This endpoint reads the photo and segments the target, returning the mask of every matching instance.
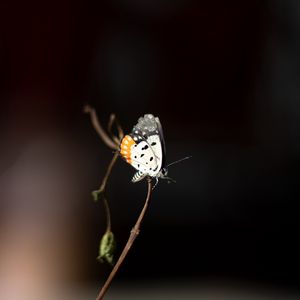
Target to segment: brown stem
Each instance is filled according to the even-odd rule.
[[[140,231],[140,227],[144,217],[150,201],[152,192],[152,183],[151,178],[147,178],[148,185],[148,189],[146,199],[142,210],[134,226],[131,231],[130,235],[126,244],[117,262],[111,272],[109,276],[104,284],[97,297],[96,300],[102,300],[110,285],[112,281],[119,269],[127,255],[129,251]]]
[[[105,196],[104,196],[102,200],[103,200],[104,205],[106,213],[106,232],[110,232],[111,230],[111,215],[109,205],[107,200]]]
[[[107,279],[99,293],[96,300],[102,300],[110,285],[112,281],[119,269],[127,255],[140,231],[140,227],[144,217],[149,204],[152,192],[152,182],[150,177],[147,178],[148,186],[148,190],[145,202],[142,210],[134,226],[131,231],[127,242],[118,260]],[[84,112],[90,114],[90,118],[93,126],[99,136],[108,147],[117,151],[119,147],[120,142],[124,135],[122,128],[119,123],[114,114],[110,115],[110,120],[108,126],[108,132],[110,136],[105,132],[98,119],[95,109],[87,105],[84,108]],[[114,155],[108,167],[105,175],[101,184],[99,188],[98,193],[102,193],[102,197],[105,208],[107,219],[107,227],[106,232],[111,231],[111,217],[109,205],[107,200],[105,196],[105,191],[108,179],[111,173],[112,169],[116,162],[119,155],[118,151]],[[112,132],[112,126],[114,122],[116,124],[118,133],[118,138]]]
[[[117,119],[115,114],[111,114],[110,117],[110,119],[108,125],[108,131],[115,143],[119,145],[121,140],[123,139],[124,135],[124,133],[120,124]],[[114,122],[117,128],[118,133],[118,137],[115,136],[112,131],[112,125],[114,124]]]
[[[105,175],[99,188],[99,192],[103,192],[104,193],[105,191],[108,179],[109,178],[112,171],[113,167],[115,164],[119,156],[119,153],[117,152],[115,152],[113,157],[108,167]]]
[[[89,114],[91,119],[91,122],[94,128],[100,137],[107,146],[112,149],[118,149],[118,144],[113,141],[104,130],[101,125],[98,119],[95,109],[88,105],[87,104],[84,108],[84,112]]]
[[[108,167],[105,175],[100,186],[99,191],[101,193],[103,193],[103,201],[106,213],[106,217],[107,223],[106,228],[106,232],[111,231],[111,215],[109,205],[106,197],[105,194],[106,187],[108,179],[109,178],[112,171],[113,167],[115,164],[119,155],[116,151]]]

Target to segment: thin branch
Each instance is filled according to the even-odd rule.
[[[84,106],[84,112],[90,114],[90,118],[93,126],[99,136],[102,140],[108,147],[112,149],[117,150],[114,155],[107,169],[106,173],[100,186],[98,190],[94,192],[95,199],[98,199],[100,195],[102,197],[105,208],[107,219],[107,228],[106,232],[111,232],[111,215],[109,206],[105,194],[108,179],[116,162],[119,155],[118,149],[121,141],[124,135],[124,133],[115,115],[111,114],[107,130],[108,130],[108,134],[105,132],[98,119],[95,109],[88,105]],[[102,300],[116,274],[126,257],[140,231],[140,227],[150,202],[152,191],[152,182],[150,177],[147,178],[148,189],[147,194],[143,208],[134,226],[131,231],[127,242],[117,262],[113,268],[110,274],[99,293],[96,300]],[[114,135],[112,131],[112,127],[115,122],[117,129],[118,133],[118,137]]]
[[[98,119],[95,109],[88,105],[87,104],[84,108],[84,112],[90,115],[91,122],[94,128],[100,137],[106,145],[110,148],[115,150],[118,149],[118,144],[113,141],[104,130],[101,125]]]
[[[103,201],[106,213],[106,232],[110,232],[111,230],[111,214],[108,202],[105,196],[103,197]]]
[[[99,201],[97,200],[102,199],[104,205],[106,216],[106,232],[111,231],[111,215],[109,206],[108,201],[105,194],[106,190],[107,182],[111,174],[113,167],[118,159],[119,153],[117,152],[116,151],[107,169],[106,173],[98,190],[93,191],[92,193],[94,200],[95,201]]]
[[[108,125],[108,131],[115,143],[117,143],[119,145],[124,136],[124,133],[122,127],[121,127],[119,122],[115,114],[111,114],[110,117],[110,119]],[[118,137],[115,136],[112,131],[112,126],[115,122],[117,129],[118,133]]]
[[[142,210],[136,222],[136,223],[132,229],[130,235],[126,244],[117,262],[111,272],[109,276],[104,284],[97,297],[96,300],[102,300],[110,285],[112,281],[119,269],[127,255],[129,251],[140,231],[140,227],[150,202],[152,191],[152,183],[151,178],[147,178],[148,188],[146,199]]]
[[[103,201],[106,213],[107,224],[106,227],[106,232],[111,231],[111,215],[109,206],[105,193],[108,179],[117,160],[119,155],[116,151],[108,167],[105,175],[99,188],[99,190],[98,192],[103,194]]]
[[[104,193],[106,188],[107,182],[111,174],[113,168],[119,156],[119,152],[117,151],[116,151],[108,167],[105,175],[99,188],[99,192],[102,193]]]

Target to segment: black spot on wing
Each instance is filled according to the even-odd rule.
[[[153,157],[150,157],[150,161],[154,160],[153,159]]]
[[[144,155],[145,154],[141,154],[140,157],[143,157]]]
[[[146,144],[145,146],[141,148],[141,150],[145,150],[149,148],[148,144],[147,146]]]
[[[156,144],[156,142],[152,142],[151,145],[151,146],[155,146]]]

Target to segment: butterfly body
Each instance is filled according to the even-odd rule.
[[[139,118],[138,122],[134,127],[131,133],[127,135],[122,139],[120,147],[120,154],[129,164],[137,170],[136,174],[133,176],[132,181],[135,182],[139,181],[148,176],[158,179],[159,178],[166,178],[167,172],[165,165],[165,146],[162,129],[159,119],[151,114],[147,114],[143,117]]]

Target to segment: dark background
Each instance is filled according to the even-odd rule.
[[[299,193],[298,182],[300,145],[299,141],[300,51],[300,4],[296,1],[161,1],[115,0],[111,1],[24,1],[4,1],[0,14],[1,174],[19,174],[15,169],[23,156],[29,175],[37,168],[46,178],[39,194],[15,195],[19,188],[19,180],[12,181],[12,175],[1,176],[0,239],[3,254],[12,236],[28,235],[11,229],[15,215],[22,229],[30,224],[41,229],[40,233],[57,252],[51,250],[50,258],[62,267],[78,265],[63,277],[62,281],[93,283],[108,275],[109,267],[96,263],[98,242],[105,228],[104,208],[90,199],[90,192],[98,187],[112,153],[98,138],[82,108],[87,103],[95,107],[104,127],[111,112],[116,113],[125,131],[129,132],[140,116],[148,112],[159,116],[164,130],[169,162],[191,154],[192,159],[171,167],[168,174],[176,180],[176,184],[159,183],[141,232],[116,280],[133,284],[140,281],[175,280],[181,279],[201,281],[210,280],[241,281],[256,285],[295,290],[299,289]],[[146,190],[146,183],[131,184],[132,168],[120,160],[109,182],[108,195],[111,205],[114,231],[117,237],[119,253],[142,206]],[[65,191],[49,199],[43,196],[59,190],[57,186]],[[61,233],[64,247],[56,249],[60,243],[56,232]],[[39,189],[39,182],[32,178],[32,190]],[[37,267],[44,271],[43,263],[48,259],[42,258]],[[49,167],[55,173],[49,176]]]

